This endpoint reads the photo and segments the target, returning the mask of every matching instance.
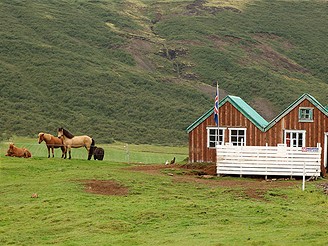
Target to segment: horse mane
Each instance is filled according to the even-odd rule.
[[[52,137],[55,137],[53,135],[48,133],[41,132],[38,134],[38,138],[39,140],[42,134],[43,136],[43,140],[45,140],[50,141]]]
[[[49,141],[52,139],[50,138],[54,136],[52,134],[44,133],[44,139]]]
[[[74,136],[74,135],[67,130],[63,128],[61,128],[63,132],[64,135],[68,138],[72,139]]]

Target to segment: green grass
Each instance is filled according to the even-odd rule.
[[[139,163],[147,164],[158,163],[164,164],[166,160],[171,161],[175,156],[177,162],[184,163],[186,158],[188,157],[188,151],[187,147],[171,147],[167,146],[145,145],[135,145],[118,142],[110,144],[97,144],[97,147],[102,147],[105,152],[104,160],[114,162]],[[37,139],[34,139],[22,137],[14,137],[10,140],[18,147],[24,147],[31,151],[33,157],[38,158],[42,158],[48,156],[47,148],[44,142],[38,145]],[[72,159],[87,159],[87,152],[85,148],[72,148]],[[0,154],[4,156],[9,146],[9,142],[2,142],[0,145]],[[61,149],[55,149],[55,157],[61,157]]]
[[[257,200],[244,196],[242,188],[207,185],[194,182],[176,182],[174,176],[166,175],[156,175],[133,171],[125,168],[137,165],[107,160],[101,161],[89,161],[82,159],[63,160],[58,157],[49,158],[39,156],[28,159],[5,157],[1,146],[0,165],[0,191],[1,199],[0,222],[0,245],[44,245],[48,244],[63,245],[218,245],[325,245],[327,236],[326,229],[328,225],[326,214],[328,207],[328,197],[316,187],[318,182],[307,183],[305,191],[301,191],[301,181],[293,181],[295,185],[288,188],[274,188],[266,192],[264,199]],[[80,180],[91,180],[113,180],[128,188],[129,192],[124,196],[109,196],[86,193]],[[151,159],[161,159],[163,154],[184,153],[185,149],[159,149],[155,146],[147,146],[147,152],[143,146],[132,146],[128,147],[139,153],[136,162],[145,160],[147,155]],[[29,145],[33,149],[33,141],[22,139],[22,145]],[[118,150],[123,148],[120,143],[111,148]],[[240,179],[228,177],[218,177],[214,179]],[[40,198],[31,198],[32,193],[37,193]]]

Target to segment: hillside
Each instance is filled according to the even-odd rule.
[[[7,138],[13,135],[34,136],[40,131],[56,134],[56,129],[62,125],[75,134],[90,134],[99,142],[117,141],[174,145],[187,143],[186,128],[213,104],[215,80],[220,82],[221,97],[227,94],[240,96],[269,120],[305,92],[314,96],[324,105],[328,104],[328,18],[327,1],[238,1],[234,0],[218,1],[195,1],[175,0],[171,1],[133,0],[129,1],[109,0],[88,0],[36,1],[3,0],[0,4],[1,19],[0,40],[0,88],[1,115],[0,120],[0,138]]]

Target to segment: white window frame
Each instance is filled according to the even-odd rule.
[[[217,134],[218,127],[207,127],[207,147],[210,148],[215,148],[216,146],[218,144],[215,144],[215,146],[211,146],[211,143],[216,142],[218,141]],[[222,134],[220,134],[220,138],[222,139],[219,144],[222,145],[224,145],[225,133],[226,127],[219,127],[219,132],[223,131],[222,132]],[[215,132],[214,137],[215,139],[216,140],[211,140],[211,137],[213,137],[213,135],[210,134],[211,130],[214,130]]]
[[[299,122],[313,122],[313,114],[314,108],[310,107],[300,107],[299,110]],[[303,114],[301,112],[304,111],[308,111],[307,113]],[[301,117],[301,116],[305,116],[306,117]]]
[[[247,128],[229,128],[229,143],[232,143],[233,145],[242,146],[246,146],[247,138],[246,140],[247,136]],[[239,141],[240,136],[238,131],[236,137],[237,137],[237,141],[236,142],[232,142],[232,132],[233,130],[240,131],[240,130],[244,131],[244,135],[241,136],[243,136],[242,141]]]
[[[306,131],[304,130],[286,130],[285,128],[284,133],[284,145],[285,143],[287,147],[306,147]],[[302,146],[298,146],[299,140],[299,134],[302,134]],[[290,138],[292,139],[286,137],[288,133],[293,134],[297,134],[294,139],[294,137]],[[297,146],[294,146],[294,140],[297,144]],[[288,142],[289,139],[289,144]]]

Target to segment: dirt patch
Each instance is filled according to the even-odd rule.
[[[154,53],[155,49],[154,44],[146,40],[136,39],[131,39],[130,43],[126,46],[123,48],[132,55],[136,62],[137,67],[143,70],[152,71],[150,72],[155,71],[155,66],[151,59],[147,56]]]
[[[328,182],[324,182],[326,183],[322,183],[316,186],[318,187],[318,188],[322,190],[324,194],[328,195]]]
[[[198,164],[177,165],[150,165],[134,166],[127,169],[129,170],[136,171],[140,171],[154,175],[169,175],[173,177],[174,182],[190,182],[202,184],[212,187],[225,187],[227,188],[226,192],[230,192],[238,197],[245,198],[243,197],[261,200],[265,200],[264,195],[270,190],[276,188],[291,187],[296,185],[300,185],[300,181],[279,179],[264,180],[264,178],[242,179],[238,179],[216,178],[216,168],[215,164]]]
[[[273,48],[266,44],[258,44],[260,45],[256,45],[254,50],[249,53],[249,57],[250,57],[252,61],[259,61],[257,62],[261,63],[264,61],[274,67],[272,68],[281,69],[285,69],[290,71],[291,72],[297,72],[306,73],[309,71],[308,70],[295,62],[284,55],[274,50]]]
[[[188,12],[189,15],[201,15],[203,12],[215,15],[216,14],[223,11],[231,11],[236,13],[240,13],[242,12],[238,9],[234,7],[228,6],[221,7],[211,6],[206,6],[207,1],[205,0],[195,0],[195,1],[187,5],[186,8]]]
[[[291,72],[308,73],[309,71],[293,60],[284,54],[274,49],[273,42],[281,48],[286,51],[293,49],[293,45],[291,43],[276,35],[270,34],[265,34],[263,33],[252,36],[257,42],[255,43],[251,42],[247,42],[247,45],[242,46],[246,53],[246,57],[239,62],[244,65],[257,63],[267,66],[275,71],[278,71],[283,69],[287,70]]]
[[[266,180],[262,178],[242,179],[218,178],[214,178],[216,175],[216,168],[214,164],[210,164],[202,163],[204,164],[166,165],[143,165],[130,167],[125,170],[132,171],[140,171],[154,175],[168,175],[172,176],[173,181],[179,183],[195,183],[207,185],[209,187],[224,187],[226,188],[224,192],[233,194],[237,198],[249,198],[259,200],[267,201],[266,196],[279,196],[286,199],[289,198],[272,191],[276,188],[283,188],[301,185],[301,181],[297,180],[272,179]],[[129,192],[128,188],[116,181],[112,180],[77,180],[84,185],[86,192],[96,194],[107,195],[126,196]],[[317,185],[319,189],[323,189],[324,194],[328,194],[328,182]]]
[[[239,47],[244,50],[246,55],[240,59],[239,63],[244,66],[255,64],[261,64],[261,66],[266,66],[275,71],[279,71],[284,69],[293,72],[305,73],[309,73],[309,70],[299,64],[295,61],[284,54],[286,52],[280,52],[274,48],[274,44],[275,44],[288,53],[288,51],[294,48],[293,44],[279,36],[272,34],[264,33],[260,33],[253,36],[253,40],[252,42],[248,40],[238,37],[226,35],[226,36],[209,35],[207,38],[213,42],[214,47],[220,50],[229,52],[226,47],[235,46]]]
[[[128,188],[127,188],[115,181],[111,180],[81,180],[85,187],[85,191],[89,193],[99,194],[106,195],[110,195],[123,196],[128,195]]]
[[[284,50],[290,50],[294,48],[295,47],[290,41],[283,38],[277,35],[270,33],[258,33],[254,35],[253,34],[253,38],[261,43],[267,43],[271,41],[279,42],[281,46]]]

